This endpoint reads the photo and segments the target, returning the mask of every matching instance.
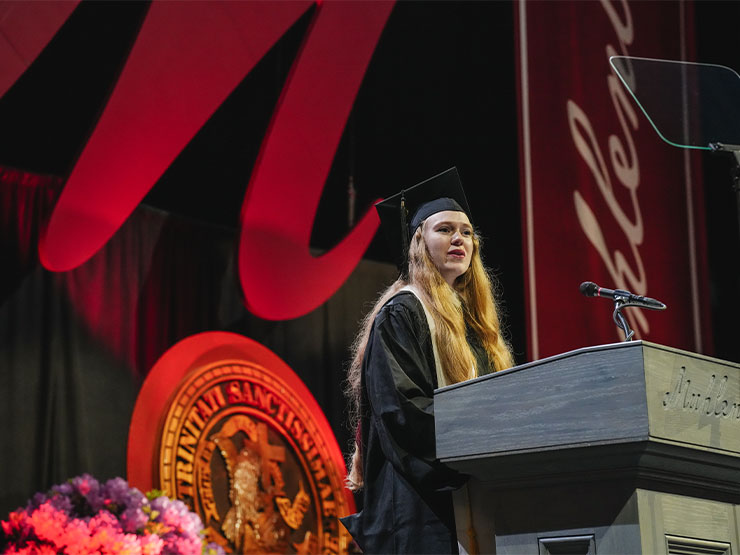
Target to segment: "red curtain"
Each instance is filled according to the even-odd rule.
[[[76,270],[56,273],[45,270],[38,261],[37,240],[61,185],[61,180],[0,168],[0,206],[2,210],[2,294],[0,298],[0,415],[3,448],[0,455],[0,514],[6,514],[27,500],[31,494],[86,471],[101,479],[126,475],[125,465],[128,428],[137,392],[146,373],[166,350],[185,337],[202,331],[219,330],[237,332],[267,346],[293,368],[322,406],[342,447],[348,442],[342,388],[347,351],[368,299],[395,275],[394,266],[362,261],[345,285],[325,304],[304,317],[284,322],[268,322],[251,315],[244,306],[236,268],[238,230],[210,225],[140,205],[103,249]]]
[[[530,358],[539,358],[587,345],[619,341],[623,337],[612,320],[613,305],[606,300],[585,298],[579,294],[579,283],[590,280],[604,287],[625,289],[662,300],[669,310],[658,312],[629,308],[624,312],[637,337],[697,352],[710,351],[702,190],[698,157],[662,142],[611,68],[608,58],[614,54],[691,61],[694,52],[692,4],[684,2],[604,2],[556,2],[522,1],[516,6],[517,28],[524,254]]]

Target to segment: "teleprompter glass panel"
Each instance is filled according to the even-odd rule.
[[[732,69],[719,65],[623,56],[612,56],[610,63],[616,74],[632,95],[656,131],[664,141],[676,147],[710,150],[712,144],[740,145],[740,76]]]

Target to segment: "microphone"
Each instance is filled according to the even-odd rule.
[[[655,310],[663,310],[667,308],[665,304],[655,299],[634,294],[625,290],[615,290],[603,288],[592,282],[583,282],[580,286],[580,292],[587,297],[601,297],[610,299],[620,303],[624,306],[633,306]]]

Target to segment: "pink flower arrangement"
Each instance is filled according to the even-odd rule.
[[[121,478],[114,478],[102,484],[89,475],[85,474],[53,487],[48,493],[38,493],[22,508],[10,513],[7,520],[0,521],[5,538],[0,541],[0,552],[9,554],[40,555],[64,553],[70,555],[104,554],[141,555],[175,554],[190,555],[219,555],[224,553],[223,549],[215,544],[205,544],[202,535],[203,525],[198,515],[190,511],[182,501],[170,499],[156,491],[145,495]]]

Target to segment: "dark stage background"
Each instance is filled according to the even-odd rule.
[[[128,426],[137,392],[153,363],[175,342],[200,331],[226,330],[244,334],[273,350],[295,370],[321,404],[342,448],[348,444],[342,384],[349,346],[361,316],[379,289],[396,277],[379,234],[349,280],[327,303],[300,319],[276,322],[261,320],[244,309],[236,268],[240,211],[245,189],[279,94],[313,13],[310,9],[266,55],[187,146],[112,240],[86,264],[67,273],[50,273],[39,264],[36,243],[53,204],[99,116],[149,6],[138,2],[108,3],[82,2],[37,60],[0,101],[0,176],[2,268],[0,275],[0,417],[3,423],[0,482],[0,514],[4,515],[39,490],[86,471],[102,479],[125,474]],[[365,76],[322,195],[311,244],[318,254],[336,244],[374,201],[456,164],[459,169],[484,242],[484,258],[499,277],[508,330],[518,362],[526,362],[517,125],[513,5],[508,2],[401,2],[394,7]],[[735,340],[740,246],[735,200],[726,160],[706,155],[703,161],[714,346],[707,353],[740,362],[740,343]],[[740,9],[735,3],[696,2],[697,61],[721,63],[740,70],[740,40],[731,24],[739,19]],[[356,189],[353,215],[348,188],[350,181]]]

